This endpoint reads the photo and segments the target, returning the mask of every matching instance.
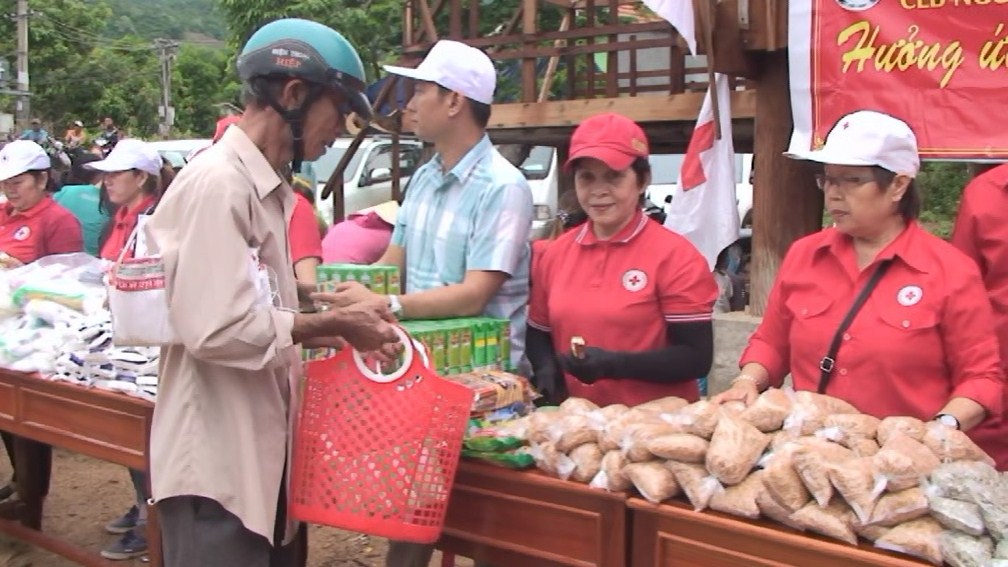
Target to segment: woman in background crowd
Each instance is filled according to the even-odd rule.
[[[54,196],[54,200],[72,213],[81,222],[85,251],[94,256],[99,256],[99,239],[110,218],[110,214],[101,207],[101,191],[98,185],[102,176],[100,172],[87,168],[86,164],[100,160],[97,155],[82,153],[77,156],[63,186]]]

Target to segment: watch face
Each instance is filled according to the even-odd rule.
[[[948,414],[943,414],[938,416],[937,417],[937,421],[943,425],[951,428],[958,429],[959,427],[959,423],[957,419],[953,416]]]

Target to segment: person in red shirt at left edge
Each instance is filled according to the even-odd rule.
[[[713,355],[712,309],[719,290],[704,258],[688,240],[649,219],[642,211],[642,202],[651,178],[647,137],[635,122],[618,114],[601,114],[585,121],[573,132],[567,169],[573,173],[577,199],[589,219],[580,229],[570,230],[545,247],[533,271],[527,334],[527,354],[533,367],[535,384],[551,402],[559,402],[568,395],[586,398],[600,405],[620,403],[632,406],[666,396],[678,396],[694,402],[699,396],[697,378],[709,372]],[[572,347],[583,338],[583,348]]]
[[[42,147],[32,141],[22,140],[9,143],[0,150],[0,182],[8,201],[0,210],[0,252],[6,254],[0,267],[9,268],[33,262],[42,257],[57,254],[80,252],[84,250],[81,225],[74,215],[53,200],[49,191],[54,185],[51,173],[51,161]]]
[[[742,400],[749,405],[760,391],[772,385],[780,387],[786,374],[791,373],[795,390],[814,390],[846,401],[862,412],[877,417],[908,416],[968,432],[988,419],[998,419],[1003,412],[1004,384],[992,309],[976,265],[957,249],[923,229],[917,222],[921,202],[914,181],[920,167],[916,137],[908,125],[895,117],[866,109],[843,116],[829,133],[822,149],[788,156],[823,165],[817,181],[835,226],[795,241],[784,258],[769,298],[763,319],[740,359],[742,370],[730,389],[715,398],[718,402]],[[1005,463],[1006,455],[974,438],[998,462]]]
[[[1008,367],[1008,164],[1002,164],[976,177],[964,189],[960,203],[960,208],[950,242],[977,263],[994,310],[996,331],[999,340],[1002,368]],[[1008,420],[1002,415],[1000,420],[991,420],[970,431],[970,435],[996,459],[1000,470],[1008,470]]]

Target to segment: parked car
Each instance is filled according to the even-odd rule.
[[[548,236],[551,223],[557,212],[559,186],[557,160],[557,153],[554,147],[547,146],[534,146],[520,167],[530,186],[534,207],[534,213],[530,239],[534,240]]]
[[[652,169],[652,181],[647,191],[647,196],[652,202],[663,206],[667,212],[669,208],[673,191],[678,181],[681,166],[685,156],[681,154],[652,154],[649,159]],[[753,195],[752,190],[751,175],[753,158],[752,154],[735,154],[735,161],[736,200],[741,229],[740,238],[747,238],[751,236]]]
[[[392,194],[392,141],[388,138],[373,137],[365,139],[356,152],[344,172],[344,213],[350,214],[389,200]],[[317,182],[318,208],[327,223],[333,222],[334,195],[322,201],[321,194],[328,180],[353,141],[349,138],[341,138],[336,140],[323,156],[313,162]],[[421,161],[422,143],[416,140],[400,140],[399,154],[400,172],[400,185],[403,190]]]

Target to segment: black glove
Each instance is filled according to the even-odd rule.
[[[537,369],[532,378],[532,384],[541,395],[534,403],[538,407],[553,405],[558,405],[564,401],[569,397],[567,390],[564,376],[556,367],[551,365],[550,367]]]
[[[564,355],[560,360],[564,370],[586,384],[592,384],[602,377],[612,377],[618,373],[619,363],[621,353],[606,350],[594,347],[585,347],[583,358],[577,358],[570,354]]]

